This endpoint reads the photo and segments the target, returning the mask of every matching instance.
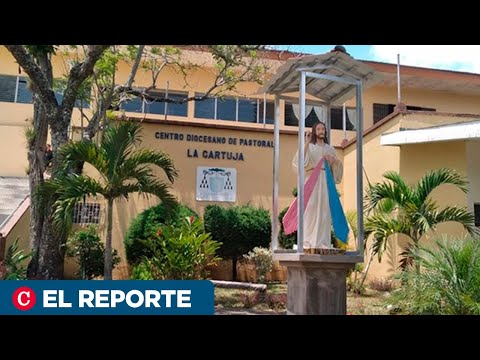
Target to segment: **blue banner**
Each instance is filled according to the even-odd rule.
[[[0,281],[0,315],[214,315],[214,287],[212,282],[205,280],[193,281],[119,280],[102,281],[64,280],[50,281],[46,280],[12,281]]]

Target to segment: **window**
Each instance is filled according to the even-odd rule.
[[[375,124],[387,116],[394,112],[394,109],[396,105],[392,104],[382,104],[374,103],[373,106],[373,123]],[[407,104],[407,110],[416,111],[435,111],[437,110],[433,108],[429,108],[414,106],[408,106]]]
[[[264,105],[264,101],[259,99],[226,97],[222,98],[209,98],[204,100],[196,101],[195,104],[194,117],[202,119],[210,119],[245,122],[252,123],[260,123],[273,124],[274,120],[274,102],[268,101]],[[196,94],[196,96],[202,96],[202,94]]]
[[[90,107],[90,102],[86,99],[77,99],[75,102],[75,103],[74,107],[79,108],[85,109]],[[57,101],[58,104],[62,104],[63,100],[63,92],[64,90],[57,89],[55,92],[55,97]],[[84,96],[85,97],[86,97],[85,93]]]
[[[244,122],[257,123],[257,114],[259,115],[261,114],[257,110],[259,106],[257,99],[238,99],[238,121]],[[263,112],[263,107],[262,110]],[[263,116],[262,119],[263,121]]]
[[[476,203],[475,205],[474,203],[474,212],[475,222],[475,226],[480,227],[480,203]]]
[[[407,110],[418,111],[435,111],[437,110],[433,108],[429,108],[414,106],[407,106]]]
[[[315,122],[323,121],[323,106],[315,106],[307,104],[306,113],[305,125],[307,128],[312,126]],[[285,102],[285,125],[290,126],[298,126],[299,116],[299,106],[296,104]],[[331,129],[343,130],[343,107],[330,107],[330,119]],[[346,130],[354,130],[355,116],[355,108],[346,108]]]
[[[144,113],[164,115],[164,114],[176,116],[182,116],[186,117],[188,113],[188,102],[178,104],[174,103],[168,103],[164,101],[151,101],[147,100],[143,101],[140,97],[135,97],[127,101],[126,101],[121,104],[121,109],[128,112]],[[176,100],[180,100],[185,98],[189,95],[186,93],[169,93],[168,98]],[[159,98],[166,98],[166,92],[156,91],[150,91],[150,95]]]
[[[16,88],[16,84],[17,76],[1,75],[0,76],[0,101],[3,102],[15,102]]]
[[[138,98],[133,98],[131,99],[126,101],[121,104],[121,109],[122,109],[128,112],[133,112],[142,113],[144,112],[143,103],[142,99]]]
[[[100,203],[86,203],[80,202],[76,203],[74,208],[73,223],[78,224],[99,224],[100,220]]]
[[[0,102],[7,102],[31,104],[33,103],[33,94],[28,86],[28,78],[23,76],[0,75]],[[89,106],[89,100],[76,100],[75,107],[81,108],[79,107],[88,108]],[[55,96],[58,103],[61,104],[63,99],[63,95],[60,91],[56,91]],[[91,89],[87,89],[84,95],[86,98],[89,93]]]
[[[18,81],[17,96],[17,103],[29,103],[29,104],[33,103],[33,93],[28,89],[28,85],[27,78],[25,77],[19,77]]]
[[[263,100],[261,100],[258,107],[259,111],[259,123],[263,123],[263,119],[265,118],[265,123],[268,124],[274,124],[275,114],[275,107],[274,102],[270,101],[266,101],[266,105]],[[264,111],[265,108],[265,113]]]
[[[146,113],[154,114],[180,116],[186,117],[188,113],[188,102],[180,103],[171,103],[159,101],[146,101],[145,108]],[[180,100],[185,99],[188,95],[188,93],[172,92],[168,92],[168,98],[174,100]],[[160,98],[167,98],[166,92],[160,91],[155,90],[150,92],[151,95]]]
[[[237,110],[237,102],[235,98],[223,98],[221,99],[217,99],[217,119],[222,120],[226,120],[235,121],[237,117],[236,108]]]
[[[215,109],[216,105],[216,98],[210,98],[203,100],[199,101],[195,101],[194,106],[194,118],[215,119],[216,117]]]
[[[374,103],[373,106],[373,124],[375,124],[387,116],[394,112],[394,109],[395,105],[393,104],[380,104]]]
[[[330,115],[331,123],[331,129],[343,130],[343,107],[331,107]],[[354,124],[356,123],[356,108],[346,108],[345,114],[346,120],[346,130],[355,130]]]
[[[27,103],[32,103],[33,101],[32,93],[28,87],[28,77],[5,75],[0,75],[0,101],[4,102]]]

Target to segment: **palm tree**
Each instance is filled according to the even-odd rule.
[[[99,145],[90,140],[84,140],[67,144],[59,150],[59,154],[65,174],[46,182],[38,194],[41,198],[55,192],[59,198],[55,203],[54,224],[57,231],[68,232],[72,225],[74,205],[86,196],[93,196],[102,195],[107,203],[107,229],[105,249],[104,279],[112,280],[112,219],[113,205],[115,200],[122,197],[128,200],[130,193],[139,193],[145,195],[154,194],[169,208],[177,202],[169,192],[167,183],[157,179],[150,165],[156,165],[164,171],[169,181],[173,183],[177,173],[172,161],[168,155],[160,151],[145,149],[134,149],[141,139],[141,123],[124,122],[114,126],[110,126],[105,132]],[[76,168],[83,163],[88,163],[98,171],[99,175],[95,178],[84,174],[78,175],[70,172],[69,169]]]
[[[411,254],[411,250],[418,248],[419,242],[423,235],[430,230],[435,230],[438,224],[449,221],[458,222],[472,235],[478,233],[478,228],[475,227],[474,215],[465,208],[454,206],[448,206],[441,210],[431,197],[432,191],[441,185],[448,184],[454,185],[465,193],[468,191],[468,183],[461,175],[450,169],[443,168],[430,171],[426,174],[414,185],[408,185],[402,177],[395,171],[388,172],[383,175],[388,181],[369,185],[366,192],[365,201],[365,209],[367,213],[365,224],[365,230],[373,234],[373,240],[374,252],[380,260],[387,246],[387,241],[390,236],[396,234],[404,234],[410,237],[412,242],[408,244],[402,253],[401,268],[405,269],[407,265],[414,263]]]

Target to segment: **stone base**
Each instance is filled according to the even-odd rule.
[[[296,253],[279,253],[274,255],[274,259],[279,261],[281,265],[286,266],[288,270],[288,281],[287,314],[298,315],[346,315],[346,274],[347,270],[353,268],[356,263],[363,262],[363,257],[356,255],[311,255]]]

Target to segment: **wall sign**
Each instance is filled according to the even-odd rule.
[[[157,131],[155,134],[155,139],[160,140],[184,141],[193,143],[214,144],[222,146],[228,145],[232,145],[236,147],[235,150],[238,150],[238,147],[251,147],[269,149],[273,149],[274,145],[272,140],[268,140],[245,138],[235,137],[215,136],[207,135],[187,134],[176,132]],[[199,158],[215,160],[222,160],[245,161],[245,155],[240,151],[231,151],[215,149],[210,149],[186,148],[186,153],[188,158]]]
[[[197,167],[196,188],[196,200],[200,201],[236,202],[236,168],[204,167]]]

